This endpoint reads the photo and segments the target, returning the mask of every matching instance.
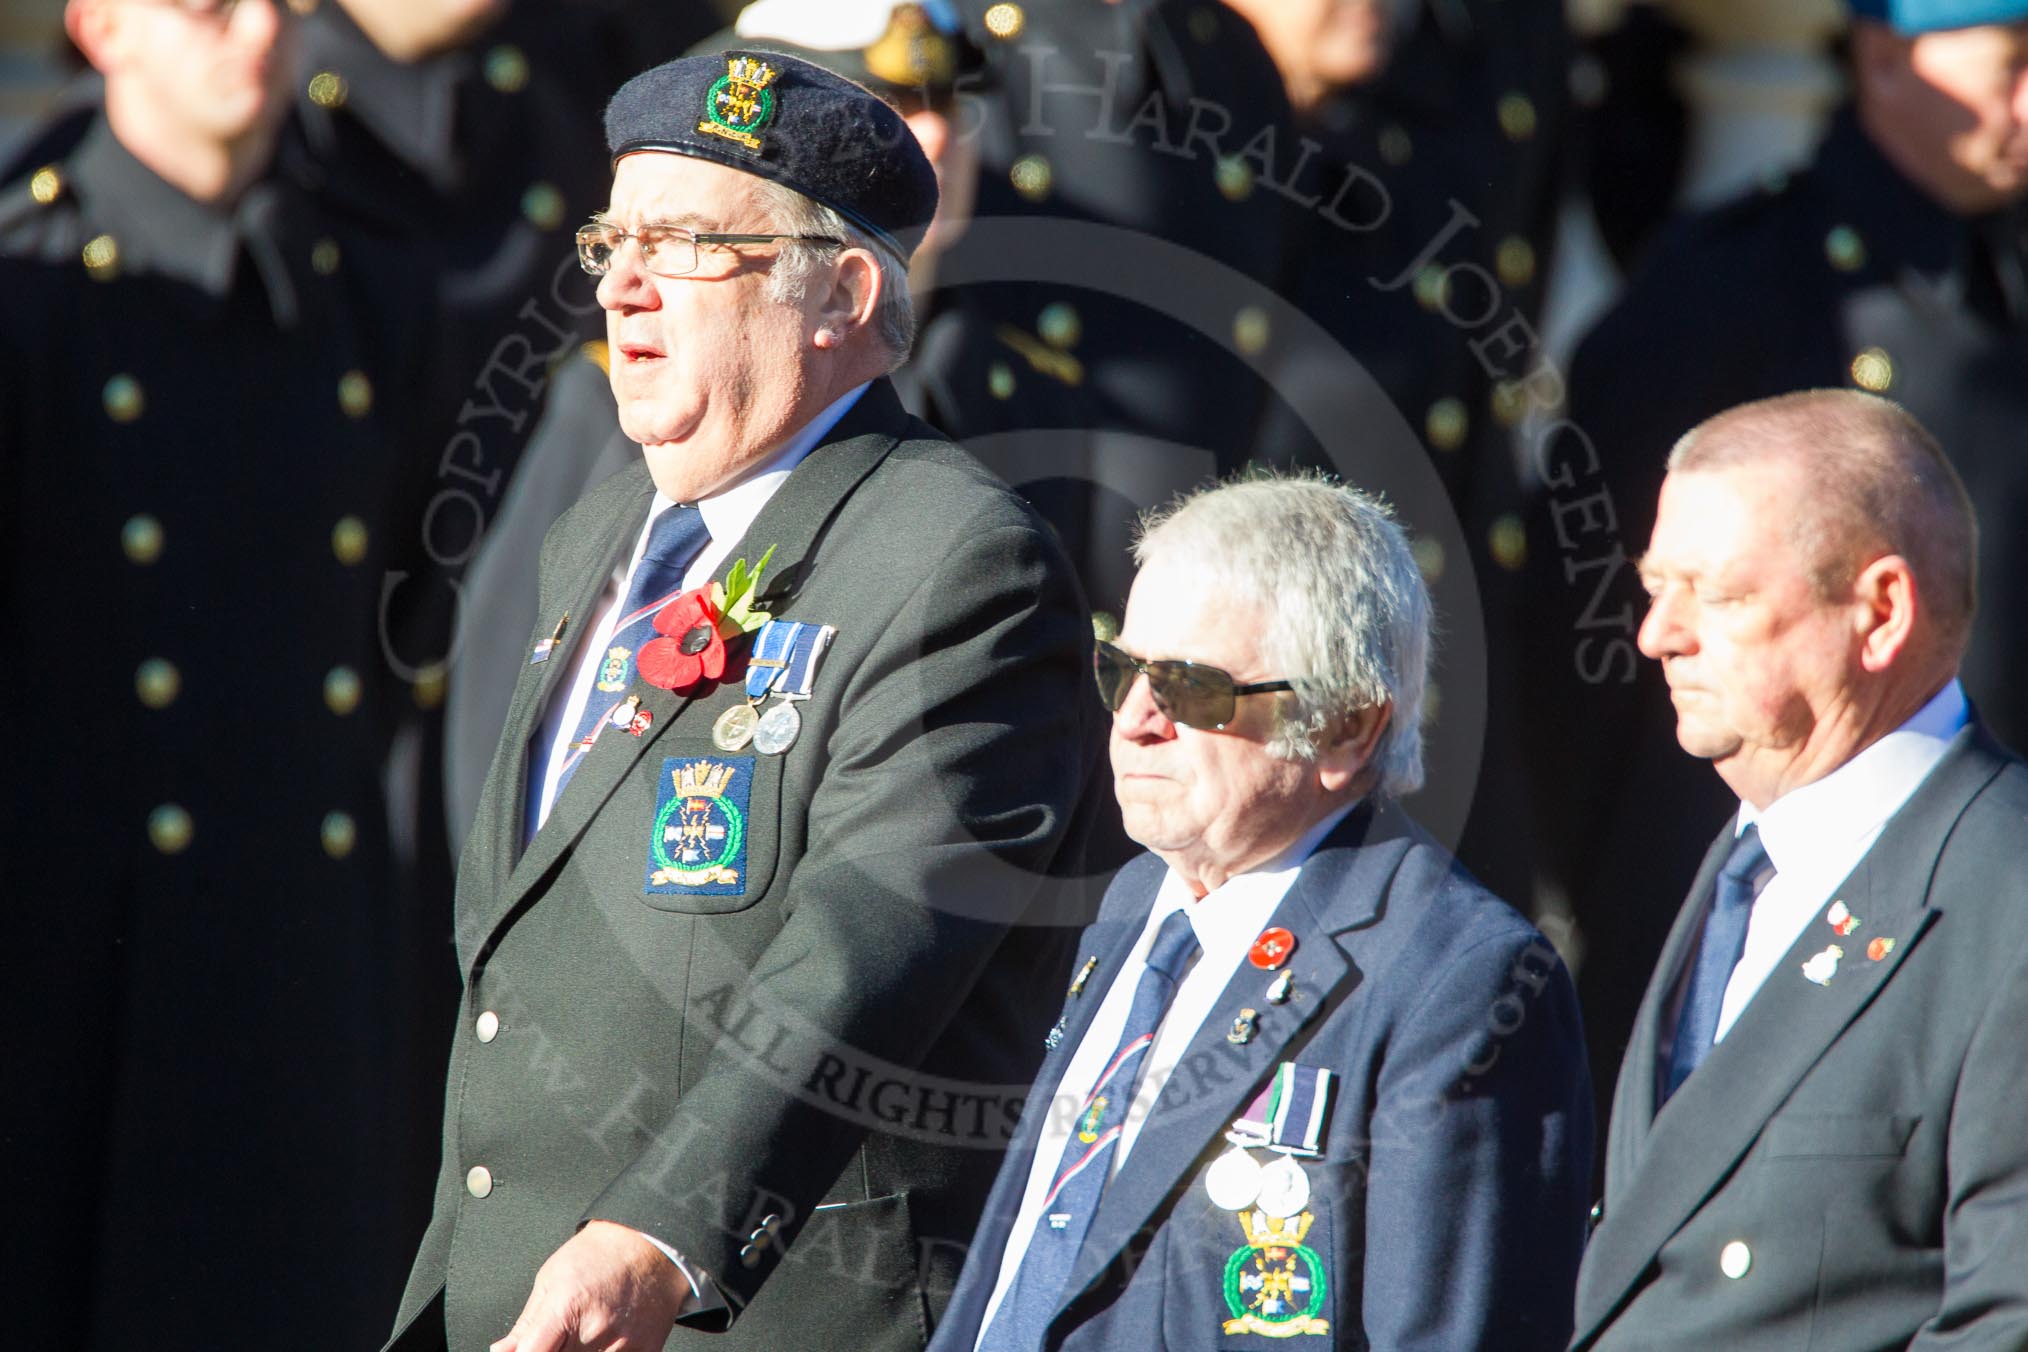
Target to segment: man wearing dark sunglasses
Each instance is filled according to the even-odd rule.
[[[1111,759],[1127,831],[1150,850],[1121,871],[1080,945],[1077,974],[932,1352],[1023,1352],[1046,1345],[1129,1350],[1262,1345],[1560,1349],[1569,1333],[1591,1147],[1590,1093],[1572,984],[1554,951],[1519,915],[1479,886],[1393,803],[1422,782],[1420,727],[1430,640],[1430,602],[1401,530],[1372,498],[1321,478],[1244,480],[1194,496],[1145,527],[1122,632],[1095,653],[1098,694],[1112,712]]]

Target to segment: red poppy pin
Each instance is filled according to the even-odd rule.
[[[655,616],[654,627],[660,636],[643,644],[634,660],[640,677],[657,687],[689,695],[702,681],[718,681],[725,673],[729,661],[725,639],[753,631],[768,622],[769,614],[752,608],[763,570],[775,550],[771,547],[750,572],[742,559],[733,564],[724,587],[716,582],[677,595]]]

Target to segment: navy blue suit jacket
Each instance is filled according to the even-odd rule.
[[[1592,1141],[1590,1090],[1572,984],[1556,953],[1522,917],[1471,879],[1439,846],[1394,807],[1355,810],[1305,865],[1271,921],[1295,935],[1293,998],[1277,1006],[1264,998],[1270,974],[1242,962],[1153,1106],[1139,1139],[1106,1191],[1045,1341],[1050,1349],[1371,1347],[1377,1349],[1559,1349],[1569,1337]],[[1202,1174],[1228,1146],[1222,1135],[1284,1061],[1328,1067],[1339,1076],[1320,1159],[1307,1161],[1312,1190],[1305,1244],[1320,1261],[1328,1335],[1270,1339],[1254,1332],[1228,1333],[1227,1267],[1248,1243],[1237,1216],[1212,1204]],[[1086,1088],[1058,1083],[1088,1023],[1140,934],[1165,871],[1160,860],[1145,854],[1121,870],[1078,951],[1099,960],[1082,993],[1067,999],[1064,1039],[1044,1062],[931,1352],[972,1352],[1051,1101]],[[1258,1011],[1258,1034],[1242,1045],[1226,1037],[1241,1008]]]

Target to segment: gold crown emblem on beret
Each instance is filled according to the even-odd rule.
[[[777,99],[771,87],[780,73],[765,61],[754,56],[729,56],[727,73],[710,86],[705,99],[705,119],[698,124],[697,131],[733,141],[753,151],[760,151],[763,143],[757,133],[771,121],[776,111]]]

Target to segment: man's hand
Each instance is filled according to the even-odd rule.
[[[663,1345],[675,1321],[693,1297],[689,1283],[672,1261],[641,1234],[624,1226],[594,1219],[550,1257],[538,1272],[530,1295],[508,1335],[492,1344],[488,1352],[654,1352]]]

